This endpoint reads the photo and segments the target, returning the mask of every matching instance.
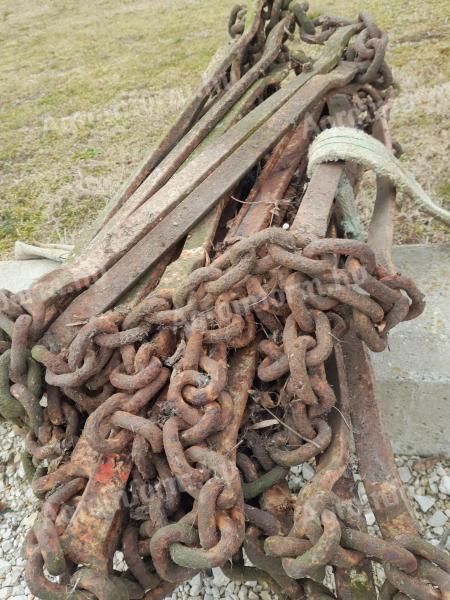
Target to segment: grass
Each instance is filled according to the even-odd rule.
[[[101,0],[97,2],[66,0],[3,0],[0,12],[0,83],[2,91],[0,109],[1,136],[0,157],[1,169],[0,254],[7,257],[16,239],[44,241],[73,240],[83,225],[93,217],[175,118],[216,48],[227,39],[226,28],[227,16],[234,1],[181,0]],[[449,61],[446,40],[447,5],[435,0],[428,1],[426,19],[422,7],[412,0],[388,2],[370,0],[360,7],[372,11],[381,26],[390,32],[391,46],[389,57],[402,91],[392,116],[394,136],[401,142],[405,152],[404,160],[427,191],[444,204],[450,204],[450,194],[446,163],[448,131],[446,127],[449,99],[448,77]],[[397,220],[397,242],[437,242],[447,240],[444,228],[421,213],[405,198]],[[343,0],[319,1],[311,4],[314,11],[356,17],[356,6]],[[364,212],[368,212],[369,201],[364,198]]]

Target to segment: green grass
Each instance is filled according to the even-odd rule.
[[[1,88],[0,121],[1,132],[0,155],[0,255],[9,255],[15,239],[46,241],[73,240],[82,226],[94,216],[176,117],[217,47],[227,39],[226,26],[228,13],[235,1],[191,0],[101,0],[95,3],[84,0],[3,0],[0,15],[0,84]],[[428,191],[445,202],[449,202],[444,126],[448,103],[448,47],[445,43],[445,4],[432,0],[427,5],[426,19],[422,7],[412,1],[377,2],[370,0],[360,7],[372,11],[382,27],[389,30],[392,44],[389,57],[402,89],[400,108],[393,112],[394,133],[405,149],[405,159]],[[443,229],[430,219],[425,219],[406,201],[398,220],[400,241],[442,241]],[[312,4],[312,11],[356,17],[357,5],[342,0],[329,2],[320,0]],[[408,105],[408,97],[416,100],[412,106]],[[435,91],[430,101],[429,86]]]

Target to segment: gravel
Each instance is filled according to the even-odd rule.
[[[28,590],[23,578],[24,561],[20,551],[26,532],[34,522],[39,510],[39,502],[34,496],[26,480],[20,461],[22,442],[8,425],[0,424],[0,500],[6,506],[0,514],[0,600],[27,600],[35,598]],[[450,461],[437,458],[427,458],[396,456],[401,478],[405,485],[425,537],[433,544],[446,546],[450,551]],[[231,600],[276,600],[277,596],[271,590],[268,584],[249,581],[244,584],[230,581],[220,569],[213,569],[209,575],[198,575],[190,581],[179,586],[172,595],[172,600],[214,600],[224,598]],[[306,463],[291,470],[289,485],[292,492],[297,493],[315,474],[314,464]],[[362,481],[355,475],[359,497],[362,502],[366,521],[370,532],[378,533],[375,517],[367,502],[367,498]],[[381,581],[383,575],[381,569],[377,568],[376,575]]]
[[[435,498],[429,496],[413,495],[414,499],[417,503],[418,504],[421,511],[425,513],[435,504],[436,500]]]

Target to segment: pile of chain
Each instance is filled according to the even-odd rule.
[[[23,464],[43,507],[25,542],[26,581],[33,594],[42,599],[154,600],[166,597],[179,584],[205,569],[221,567],[231,579],[268,580],[276,591],[292,599],[450,599],[450,556],[421,539],[407,509],[399,478],[390,482],[398,491],[397,504],[384,502],[383,481],[369,498],[383,497],[374,509],[384,538],[368,534],[350,473],[350,422],[366,399],[357,389],[366,375],[359,372],[345,348],[366,357],[362,342],[375,352],[386,349],[389,331],[401,322],[417,317],[424,309],[423,297],[411,279],[378,262],[369,244],[351,237],[344,225],[342,208],[323,180],[323,195],[331,194],[330,209],[308,213],[306,196],[321,194],[312,180],[305,191],[306,150],[318,128],[335,124],[331,95],[325,90],[305,117],[251,166],[216,212],[215,225],[204,234],[211,259],[186,273],[183,249],[178,246],[174,284],[165,287],[163,271],[171,259],[161,258],[162,268],[130,300],[64,325],[71,333],[70,343],[58,345],[50,333],[54,320],[65,313],[82,290],[65,282],[65,291],[31,312],[27,294],[0,294],[0,414],[25,434]],[[278,48],[259,75],[264,84],[251,90],[229,124],[237,123],[275,94],[288,73],[295,77],[310,72],[321,59],[306,56],[294,35],[307,44],[329,44],[345,26],[355,35],[338,56],[354,66],[356,74],[335,88],[356,126],[370,132],[385,121],[392,98],[392,76],[384,60],[387,38],[366,13],[355,23],[328,17],[308,18],[308,5],[275,0],[257,2],[257,23],[226,71],[226,78],[214,83],[196,116],[191,114],[190,128],[212,110],[231,84],[238,85],[273,44]],[[316,458],[318,474],[294,497],[286,484],[290,468]],[[246,34],[246,7],[236,6],[229,20],[229,35],[239,42]],[[387,578],[379,591],[375,588],[371,560],[381,563]],[[357,187],[359,174],[342,168],[350,193]],[[115,552],[122,551],[128,569],[122,573],[113,568]],[[361,473],[368,486],[375,473]],[[46,279],[33,288],[47,287]]]

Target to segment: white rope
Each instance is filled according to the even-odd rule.
[[[415,201],[422,206],[425,211],[450,226],[450,212],[434,202],[405,168],[381,142],[369,135],[359,130],[345,127],[334,127],[321,133],[310,146],[309,152],[308,175],[311,176],[317,166],[322,163],[341,160],[353,162],[373,171],[378,175],[389,178],[395,187],[405,192]]]

